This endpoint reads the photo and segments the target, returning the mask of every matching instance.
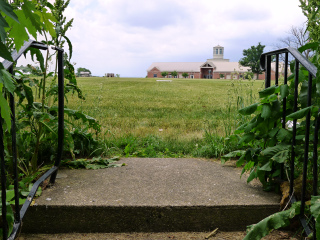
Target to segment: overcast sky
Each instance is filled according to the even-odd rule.
[[[236,62],[242,57],[242,51],[259,42],[266,46],[265,50],[273,50],[279,38],[285,37],[291,26],[301,26],[306,20],[299,6],[299,0],[171,0],[72,0],[65,13],[67,19],[74,18],[73,27],[66,33],[73,44],[73,57],[72,62],[76,63],[75,68],[82,67],[89,68],[94,76],[102,76],[106,73],[120,74],[121,77],[145,77],[147,68],[154,62],[203,62],[212,57],[213,47],[219,44],[225,47],[225,57]]]

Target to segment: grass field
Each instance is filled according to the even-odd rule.
[[[260,81],[236,80],[188,79],[172,79],[172,82],[157,82],[156,79],[138,78],[103,78],[93,77],[91,78],[78,78],[78,84],[86,97],[85,101],[80,100],[75,96],[69,96],[68,107],[81,110],[85,113],[97,119],[102,126],[102,134],[107,141],[119,142],[129,138],[137,140],[152,137],[167,144],[166,149],[170,148],[169,144],[188,143],[196,144],[204,138],[206,133],[219,137],[223,137],[231,133],[241,121],[241,117],[237,113],[237,108],[242,105],[252,104],[264,82]]]

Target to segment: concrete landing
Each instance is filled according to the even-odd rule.
[[[97,232],[147,232],[208,231],[218,228],[223,231],[245,230],[246,226],[255,223],[279,210],[279,202],[280,196],[276,194],[263,192],[260,186],[247,185],[245,176],[240,180],[240,170],[229,166],[224,166],[217,162],[194,159],[174,159],[126,158],[119,161],[119,163],[127,163],[125,167],[96,170],[60,170],[55,186],[45,190],[40,198],[36,200],[36,205],[29,209],[24,220],[22,231],[38,233]]]

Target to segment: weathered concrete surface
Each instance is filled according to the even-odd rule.
[[[125,167],[97,170],[63,170],[59,172],[61,178],[57,179],[55,186],[44,191],[42,196],[36,200],[36,206],[31,207],[26,216],[22,231],[27,232],[49,233],[80,232],[150,232],[173,231],[207,231],[216,228],[227,231],[244,230],[247,225],[255,223],[279,209],[279,195],[263,192],[261,187],[246,184],[246,178],[240,179],[240,169],[220,165],[220,163],[194,159],[152,159],[128,158],[120,161],[127,163]]]

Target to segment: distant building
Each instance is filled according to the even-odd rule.
[[[114,73],[106,73],[105,76],[108,77],[115,77]]]
[[[224,47],[218,45],[218,46],[213,47],[213,58],[203,62],[154,62],[147,70],[147,78],[158,78],[162,77],[161,72],[169,72],[167,78],[172,78],[171,72],[172,74],[175,70],[178,74],[177,78],[183,78],[182,73],[188,73],[188,78],[221,79],[238,79],[244,76],[251,68],[242,66],[237,62],[230,62],[229,59],[224,59]],[[265,73],[259,75],[259,79],[265,79]],[[254,78],[257,77],[255,73]]]
[[[91,77],[91,73],[89,72],[80,72],[79,75],[81,77]]]

